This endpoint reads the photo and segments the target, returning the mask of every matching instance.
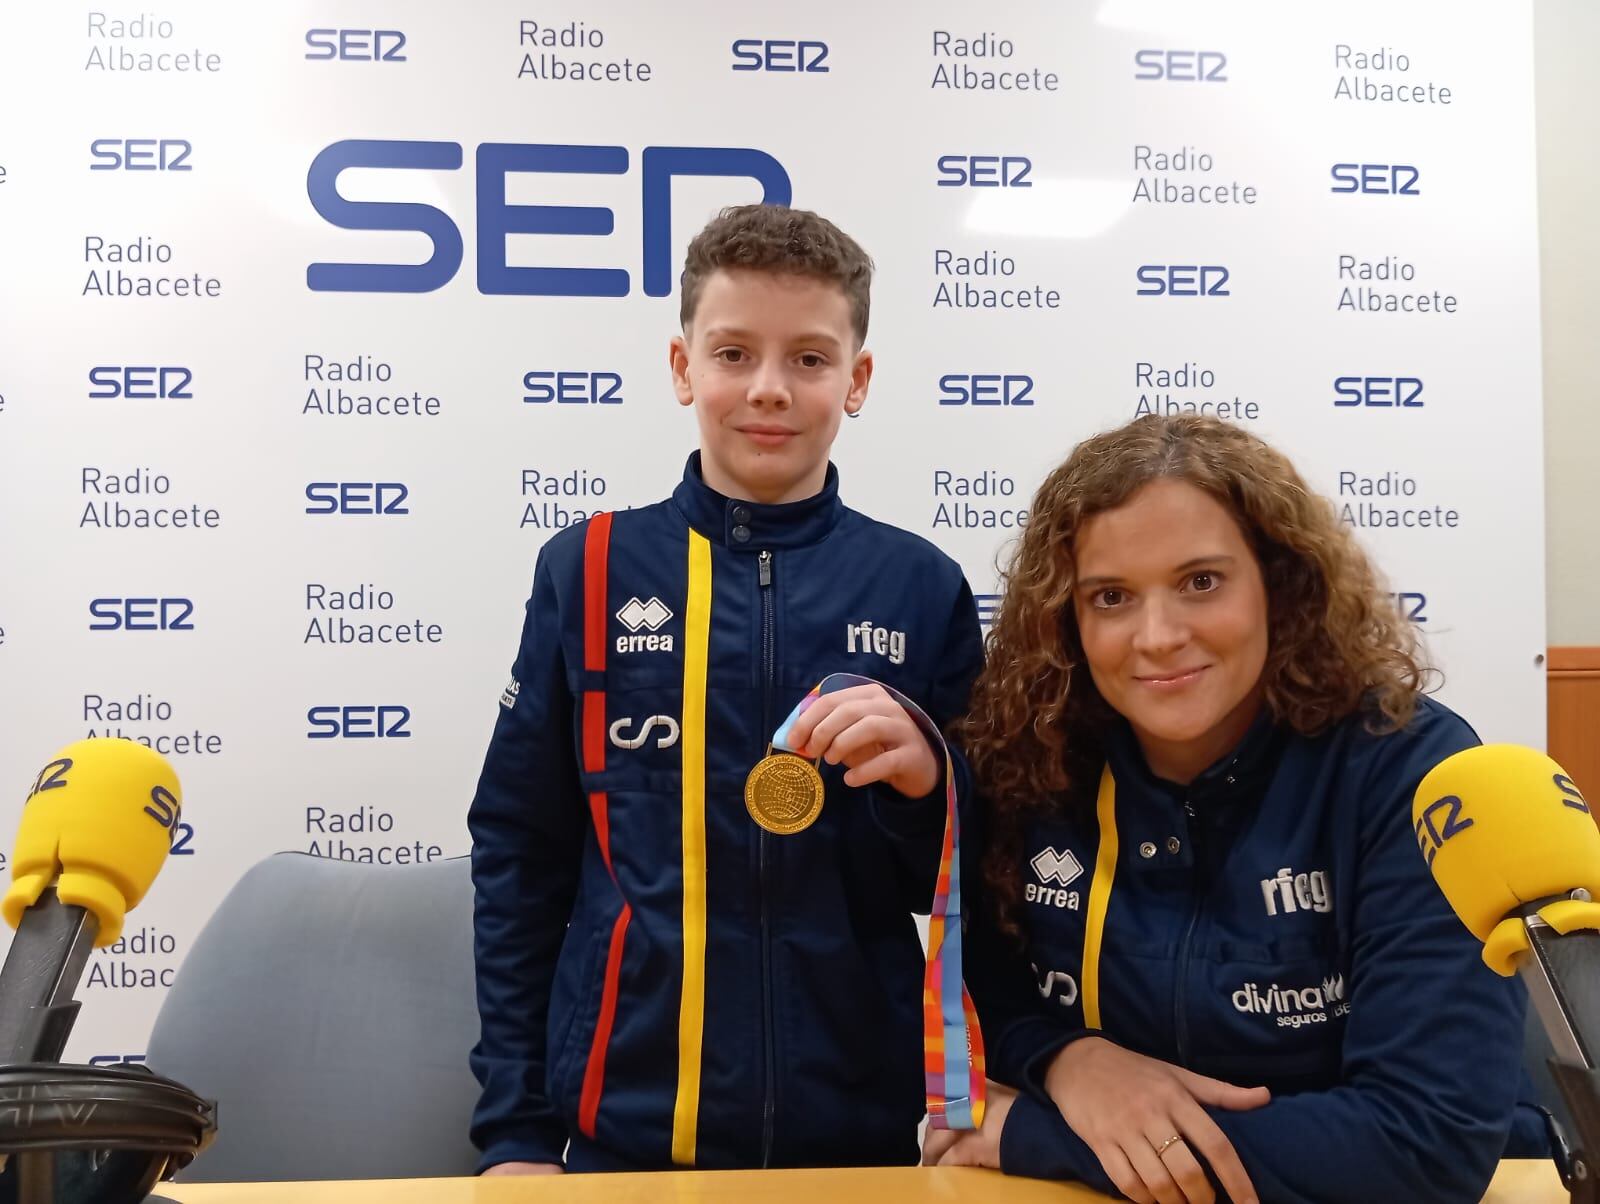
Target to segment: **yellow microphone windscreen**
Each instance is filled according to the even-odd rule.
[[[181,808],[181,789],[175,772],[163,756],[133,741],[117,738],[92,738],[73,743],[59,751],[40,772],[25,803],[12,858],[12,884],[0,904],[0,914],[15,929],[25,911],[60,874],[56,892],[63,903],[86,907],[99,921],[94,945],[104,947],[119,938],[126,911],[138,904],[165,861]]]
[[[1486,940],[1502,920],[1522,904],[1583,888],[1600,900],[1600,832],[1583,796],[1558,764],[1540,751],[1518,745],[1488,745],[1460,751],[1440,763],[1421,782],[1414,797],[1413,820],[1419,847],[1443,893],[1462,922],[1479,940]]]

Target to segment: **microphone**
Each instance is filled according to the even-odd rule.
[[[144,1200],[155,1183],[187,1165],[215,1134],[215,1104],[143,1067],[89,1067],[59,1063],[80,1005],[73,997],[92,947],[108,946],[120,937],[126,913],[141,901],[166,860],[181,811],[179,778],[164,758],[143,745],[122,738],[90,738],[63,747],[37,774],[24,804],[12,861],[12,884],[0,901],[0,915],[17,931],[0,972],[0,1204],[49,1204],[58,1199],[116,1202]]]
[[[1558,933],[1600,927],[1600,832],[1579,789],[1555,761],[1534,749],[1512,745],[1484,745],[1456,753],[1439,764],[1420,782],[1412,808],[1418,844],[1447,900],[1468,929],[1485,944],[1485,964],[1505,977],[1515,972],[1519,955],[1529,952],[1523,913],[1527,904],[1538,903],[1537,916]]]
[[[1583,795],[1558,763],[1535,749],[1513,745],[1487,745],[1464,750],[1445,759],[1423,778],[1413,800],[1413,821],[1419,848],[1452,909],[1472,934],[1484,942],[1483,960],[1502,977],[1519,973],[1555,1054],[1548,1064],[1576,1128],[1577,1150],[1568,1150],[1558,1128],[1553,1134],[1561,1176],[1574,1201],[1600,1202],[1600,974],[1600,830]]]
[[[0,914],[17,932],[0,973],[0,1064],[59,1060],[79,1007],[73,997],[92,946],[105,947],[120,938],[126,911],[139,903],[165,861],[181,808],[181,786],[165,758],[132,740],[94,737],[64,747],[39,772],[26,799],[13,853],[11,885],[0,902]]]

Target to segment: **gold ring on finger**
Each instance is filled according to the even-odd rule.
[[[1183,1137],[1179,1134],[1174,1134],[1156,1146],[1155,1151],[1158,1157],[1163,1156],[1167,1150],[1175,1144],[1183,1141]]]

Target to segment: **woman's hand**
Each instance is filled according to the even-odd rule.
[[[553,1163],[542,1163],[522,1161],[512,1161],[493,1165],[482,1172],[482,1177],[513,1175],[540,1175],[561,1174],[565,1171],[562,1165]]]
[[[1201,1161],[1208,1165],[1235,1204],[1254,1204],[1259,1199],[1235,1149],[1201,1105],[1246,1111],[1266,1105],[1271,1097],[1266,1087],[1241,1088],[1130,1051],[1097,1036],[1075,1040],[1056,1055],[1046,1073],[1045,1087],[1073,1131],[1088,1144],[1119,1191],[1139,1204],[1214,1204],[1215,1194]]]
[[[926,1166],[974,1166],[1000,1169],[999,1149],[1001,1135],[1007,1115],[1017,1095],[1015,1090],[990,1080],[987,1085],[987,1101],[982,1125],[978,1130],[956,1131],[930,1128],[926,1133],[923,1147],[922,1164]]]

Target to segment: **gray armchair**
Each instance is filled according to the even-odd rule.
[[[474,991],[472,896],[468,857],[406,867],[378,867],[285,852],[251,868],[218,907],[183,963],[154,1025],[147,1056],[150,1067],[219,1102],[217,1141],[179,1178],[195,1181],[389,1178],[471,1175],[478,1157],[466,1134],[478,1090],[467,1056],[479,1033]]]

